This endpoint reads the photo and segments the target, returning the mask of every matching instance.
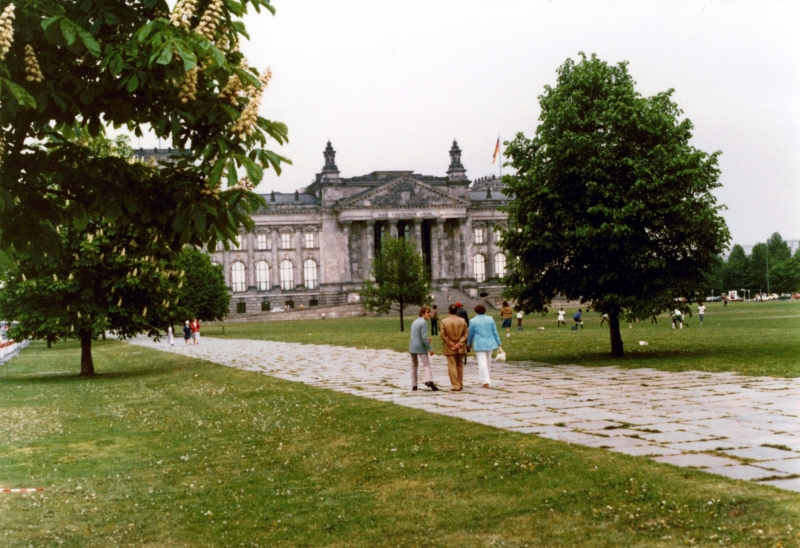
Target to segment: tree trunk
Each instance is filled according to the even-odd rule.
[[[92,337],[92,333],[81,334],[81,376],[93,376],[95,373],[91,351]]]
[[[52,348],[52,341],[49,339],[47,339],[47,348]]]
[[[401,332],[404,332],[404,327],[403,304],[401,300],[399,303],[400,316]]]
[[[611,351],[612,357],[619,358],[623,356],[623,342],[621,338],[619,312],[615,312],[613,313],[609,313],[610,333],[611,341]]]
[[[102,334],[102,340],[105,341],[106,341],[106,333],[105,329],[103,329]]]

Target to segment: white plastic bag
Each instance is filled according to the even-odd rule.
[[[498,348],[495,359],[495,362],[505,362],[506,360],[506,354],[503,350],[502,348]]]

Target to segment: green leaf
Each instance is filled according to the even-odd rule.
[[[167,65],[171,62],[173,55],[173,50],[171,42],[167,42],[163,47],[160,54],[156,60],[157,64]]]
[[[128,92],[132,92],[136,90],[138,88],[139,82],[138,78],[136,74],[135,74],[131,76],[126,85],[126,89]]]
[[[55,16],[41,22],[41,25],[42,29],[46,31],[50,26],[61,18],[60,16]]]
[[[173,44],[176,49],[183,60],[184,70],[188,71],[194,68],[197,64],[197,58],[193,51],[189,48],[185,42],[181,40],[176,40]]]
[[[32,96],[21,86],[7,79],[1,78],[2,84],[16,100],[20,104],[32,108],[36,108],[36,102]]]
[[[235,159],[231,158],[228,163],[228,169],[227,173],[228,177],[228,186],[230,187],[235,186],[238,182],[238,176],[234,160]]]
[[[210,188],[214,188],[217,187],[221,178],[221,175],[225,165],[225,158],[217,161],[210,175],[208,183]]]
[[[77,37],[77,25],[70,20],[62,17],[60,28],[61,26],[62,33],[68,45],[72,45],[75,41]]]
[[[87,50],[95,57],[99,57],[101,53],[101,49],[99,44],[90,33],[81,27],[76,27],[77,33]]]
[[[263,168],[255,163],[254,161],[247,157],[242,155],[236,155],[237,160],[244,166],[247,172],[248,176],[250,180],[253,184],[258,184],[262,180],[263,176]]]

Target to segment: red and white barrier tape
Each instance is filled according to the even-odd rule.
[[[35,492],[44,491],[44,488],[15,488],[11,489],[0,489],[0,492],[9,493],[22,493]]]

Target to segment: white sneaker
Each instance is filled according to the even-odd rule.
[[[510,337],[510,333],[507,333],[506,336],[509,337]]]

